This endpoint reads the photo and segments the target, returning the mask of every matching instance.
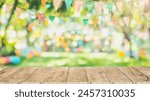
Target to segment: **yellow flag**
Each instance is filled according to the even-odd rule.
[[[49,1],[47,0],[41,0],[42,6],[46,6],[44,5]]]

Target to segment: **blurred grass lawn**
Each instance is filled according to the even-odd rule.
[[[89,66],[93,67],[100,66],[150,66],[150,59],[146,58],[147,59],[138,60],[140,59],[132,59],[127,57],[121,58],[116,55],[112,54],[104,53],[44,53],[43,52],[42,57],[35,57],[31,59],[25,59],[18,65],[15,66],[27,67],[36,66],[41,67],[45,67],[49,66],[54,67],[78,67]]]

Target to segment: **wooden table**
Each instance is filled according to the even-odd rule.
[[[62,68],[49,68],[51,67],[43,68],[28,67],[24,68],[12,68],[0,67],[0,83],[7,83],[14,84],[19,83],[23,84],[30,83],[38,83],[36,84],[42,83],[46,84],[59,83],[63,84],[66,83],[77,83],[77,84],[81,83],[92,84],[90,83],[99,84],[121,84],[119,83],[125,84],[129,84],[146,83],[150,84],[150,67],[82,67],[66,68],[68,67]]]

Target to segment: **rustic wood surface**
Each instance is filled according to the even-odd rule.
[[[45,68],[35,68],[31,67],[27,68],[12,68],[0,67],[0,83],[10,83],[8,84],[17,83],[25,84],[28,83],[35,83],[39,84],[39,83],[53,84],[57,84],[59,83],[64,84],[68,83],[77,84],[81,83],[82,84],[125,84],[139,84],[145,83],[150,84],[150,67],[77,67],[71,68],[67,67],[63,68],[59,68],[53,67],[54,68],[49,67]]]

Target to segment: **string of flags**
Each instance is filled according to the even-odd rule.
[[[54,8],[56,11],[61,7],[63,2],[65,2],[66,8],[68,10],[70,10],[70,7],[73,5],[78,12],[80,11],[83,6],[85,6],[88,11],[91,12],[95,5],[97,7],[95,8],[99,11],[97,12],[101,12],[103,8],[104,4],[111,12],[114,6],[113,3],[103,3],[102,1],[96,2],[88,2],[76,0],[75,1],[73,0],[53,0],[52,3],[54,7]],[[48,0],[41,0],[42,7],[43,6],[47,6],[50,7],[48,6],[52,7],[49,5],[47,5]],[[119,4],[120,8],[122,4],[121,3],[123,2],[119,2]]]
[[[79,0],[78,1],[76,0],[75,1],[71,0],[53,0],[51,4],[49,1],[50,0],[41,0],[41,3],[43,7],[44,5],[47,9],[48,8],[54,7],[54,10],[57,10],[62,7],[61,6],[65,4],[68,11],[74,7],[76,11],[76,12],[83,13],[80,11],[85,10],[87,15],[83,16],[82,15],[78,17],[71,15],[71,17],[66,17],[58,16],[52,13],[47,16],[45,15],[47,14],[39,11],[33,11],[29,12],[30,10],[30,9],[27,11],[17,8],[16,11],[17,14],[15,15],[19,16],[23,14],[23,11],[25,12],[24,13],[28,13],[29,16],[28,15],[25,19],[25,15],[23,19],[23,17],[17,18],[18,21],[15,21],[15,24],[20,25],[21,21],[22,23],[23,21],[19,19],[21,19],[25,20],[25,23],[27,18],[30,17],[32,20],[32,15],[34,20],[36,17],[36,21],[35,22],[31,22],[27,27],[28,32],[33,32],[33,35],[34,39],[41,37],[39,33],[40,33],[39,29],[35,26],[38,26],[39,25],[37,21],[38,19],[39,23],[43,23],[43,21],[45,25],[48,26],[50,25],[50,22],[58,23],[58,24],[65,20],[69,18],[69,22],[71,18],[72,23],[74,21],[78,22],[77,21],[79,20],[85,27],[82,28],[88,29],[92,26],[97,27],[102,28],[102,29],[110,23],[115,25],[124,26],[125,23],[128,27],[130,22],[132,27],[133,27],[135,23],[140,23],[141,18],[139,14],[136,11],[131,19],[131,17],[122,17],[122,21],[117,14],[115,16],[115,14],[111,16],[110,12],[113,12],[117,7],[120,12],[121,12],[124,4],[122,3],[124,2],[117,2],[116,4],[99,1],[95,3],[93,2],[86,2]],[[78,42],[79,46],[80,45],[84,43],[85,42],[84,40],[80,40],[76,42],[75,41],[75,46],[73,41],[74,48],[75,47],[76,47]],[[67,42],[63,42],[65,43],[59,42],[61,43],[62,43],[66,50],[67,49],[69,45],[67,47]],[[32,52],[26,56],[28,57],[26,58],[30,58],[33,56],[33,52]],[[125,56],[123,55],[125,54],[120,52],[119,55],[121,56]],[[88,38],[82,38],[86,40],[91,40]],[[22,52],[18,52],[18,57],[21,53]],[[103,33],[108,30],[101,30],[104,31]],[[7,12],[11,11],[7,9]],[[73,34],[75,33],[73,32],[69,32]],[[100,22],[103,21],[104,23]],[[46,9],[44,7],[42,8]],[[81,47],[77,48],[79,49]],[[9,5],[8,8],[10,7]],[[41,10],[42,6],[40,9]],[[148,13],[147,16],[149,15]],[[107,21],[106,23],[104,22]],[[102,26],[100,25],[103,24]],[[92,25],[90,26],[87,25]],[[90,30],[85,30],[88,31]],[[83,32],[86,33],[88,32]],[[145,35],[143,38],[144,39]],[[53,37],[52,40],[54,39]],[[93,13],[94,11],[94,15]],[[34,16],[35,14],[35,18]],[[26,24],[25,25],[26,27]],[[35,33],[37,34],[34,34]],[[3,62],[3,59],[2,60]]]
[[[102,12],[105,6],[109,11],[113,11],[112,10],[114,6],[113,3],[107,3],[109,4],[105,3],[101,2],[103,1],[95,2],[87,2],[75,0],[76,1],[70,0],[53,0],[52,2],[53,6],[56,11],[61,7],[63,2],[65,2],[65,3],[67,10],[68,11],[69,11],[71,6],[73,5],[75,9],[77,12],[81,12],[82,8],[85,7],[88,12],[92,12],[94,7],[96,8],[98,14],[102,14]],[[89,21],[89,17],[87,18],[83,18],[82,22],[84,23],[82,24],[86,26],[87,25]],[[42,22],[44,17],[43,18],[43,14],[38,14],[37,18],[38,18],[40,24]],[[96,26],[98,22],[98,18],[94,19],[96,18],[92,19],[94,27],[95,26]],[[46,5],[47,7],[47,4],[46,4],[48,0],[42,0],[42,6]],[[54,21],[55,17],[56,16],[49,16],[50,21]]]
[[[45,7],[49,8],[53,6],[55,10],[58,10],[62,5],[64,1],[67,9],[68,11],[72,5],[75,8],[76,12],[79,12],[79,16],[76,16],[74,12],[74,15],[71,15],[71,17],[67,16],[67,18],[66,17],[62,18],[62,20],[69,18],[74,17],[76,20],[76,18],[80,20],[80,22],[82,22],[84,26],[87,26],[89,23],[90,25],[93,24],[95,28],[99,22],[99,19],[104,19],[99,17],[106,14],[107,13],[109,17],[111,13],[109,12],[112,12],[116,10],[115,14],[117,11],[117,9],[121,12],[123,8],[123,2],[118,1],[115,3],[98,1],[96,2],[88,2],[77,0],[53,0],[51,4],[48,0],[41,0],[42,7],[43,6],[47,6]],[[111,17],[111,18],[115,26],[116,25],[119,23],[117,22],[121,23],[122,27],[124,25],[122,21],[118,19],[120,19],[120,17],[128,27],[131,19],[132,28],[133,26],[134,28],[135,24],[140,24],[142,23],[140,15],[133,12],[133,16],[132,18],[127,16],[126,17],[122,17],[122,19],[120,15],[117,15]],[[40,12],[39,14],[38,12],[36,16],[40,24],[41,23],[45,21],[45,14]],[[59,17],[55,14],[52,14],[48,16],[49,20],[53,22],[57,16],[59,20]],[[17,9],[17,12],[18,16],[22,14],[19,12],[23,11],[21,9]],[[85,15],[80,14],[82,10],[86,10],[85,13],[86,11]],[[92,16],[98,17],[96,18],[92,18]],[[145,16],[147,17],[146,14]],[[60,18],[61,20],[61,16]],[[47,20],[46,22],[48,22]],[[47,23],[46,25],[48,25]],[[31,29],[30,27],[29,29]]]

